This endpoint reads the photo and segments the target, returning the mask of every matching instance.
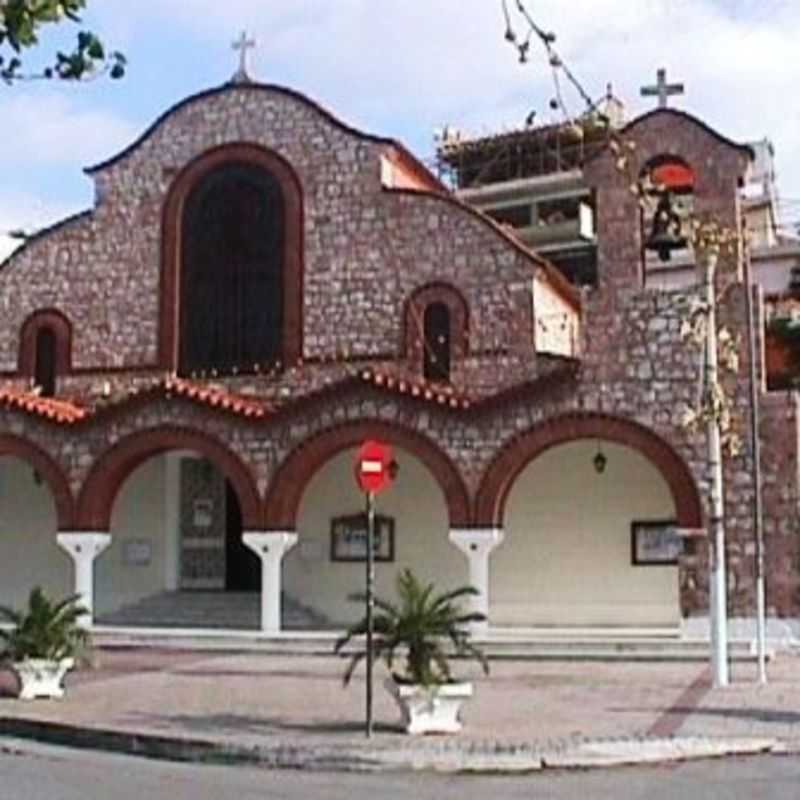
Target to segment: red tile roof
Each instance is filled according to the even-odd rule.
[[[445,384],[425,380],[409,373],[399,366],[364,369],[328,386],[322,391],[292,398],[280,405],[264,398],[234,393],[222,386],[170,377],[148,382],[114,396],[93,397],[81,405],[75,400],[42,397],[31,391],[0,388],[0,408],[10,408],[43,418],[58,424],[71,425],[123,407],[129,403],[155,398],[182,398],[195,403],[250,419],[261,419],[277,414],[280,410],[322,394],[337,390],[348,384],[365,384],[390,393],[403,396],[452,410],[476,409],[489,403],[500,402],[520,392],[549,387],[558,379],[574,375],[576,366],[572,361],[555,359],[548,372],[536,379],[493,395],[483,396],[471,396],[464,390]]]
[[[168,378],[157,387],[167,397],[174,395],[249,418],[261,418],[275,410],[272,404],[255,398],[233,393],[223,387],[197,383],[177,378]]]
[[[37,392],[0,389],[0,407],[15,409],[48,419],[57,423],[70,425],[85,419],[89,414],[86,409],[79,406],[70,401],[49,397],[41,397]]]
[[[359,374],[362,381],[397,393],[424,400],[455,409],[466,409],[472,405],[472,400],[465,394],[448,385],[440,384],[409,376],[399,371],[379,370],[366,369]]]

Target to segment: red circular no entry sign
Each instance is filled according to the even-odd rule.
[[[356,480],[362,491],[376,494],[389,487],[395,475],[396,467],[391,446],[375,440],[368,440],[363,443],[359,449],[356,457],[355,472]]]

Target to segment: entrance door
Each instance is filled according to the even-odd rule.
[[[259,592],[261,588],[261,566],[259,558],[242,542],[242,519],[241,510],[237,495],[230,482],[226,482],[226,587],[227,591],[248,592]]]

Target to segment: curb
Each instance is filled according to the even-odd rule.
[[[0,718],[0,737],[79,749],[91,750],[185,763],[240,766],[332,772],[373,772],[432,771],[446,773],[528,773],[548,769],[583,769],[640,765],[733,756],[796,753],[798,749],[772,738],[746,738],[720,739],[701,737],[654,739],[573,740],[539,747],[522,744],[460,742],[456,739],[412,742],[408,746],[353,744],[283,744],[246,747],[228,743],[76,726],[19,718]]]

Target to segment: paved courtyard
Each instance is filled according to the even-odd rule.
[[[71,674],[67,679],[68,695],[63,701],[22,702],[7,696],[0,700],[0,717],[45,721],[84,727],[210,741],[244,747],[271,744],[351,743],[363,740],[364,671],[359,671],[348,689],[341,684],[343,662],[337,658],[215,654],[160,650],[97,651],[95,667]],[[716,737],[771,737],[800,747],[800,655],[781,654],[769,667],[770,684],[758,687],[753,664],[734,664],[730,688],[711,689],[708,668],[703,664],[494,661],[490,677],[483,677],[474,665],[463,663],[463,671],[475,680],[475,696],[465,710],[463,733],[457,738],[460,747],[508,746],[521,745],[540,747],[581,739],[689,736]],[[386,674],[382,665],[376,669],[376,746],[407,742],[397,726],[398,712],[380,684]],[[0,687],[8,695],[13,689],[13,675],[2,673]]]

